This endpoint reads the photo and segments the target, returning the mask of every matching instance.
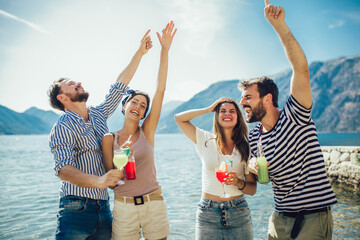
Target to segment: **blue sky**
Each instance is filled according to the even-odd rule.
[[[241,79],[277,73],[290,67],[276,33],[263,16],[264,1],[260,0],[118,0],[65,0],[61,1],[49,0],[0,0],[0,104],[20,112],[34,106],[46,110],[50,109],[46,92],[52,81],[61,77],[69,77],[82,82],[85,89],[90,92],[89,104],[93,105],[102,101],[107,90],[130,60],[139,45],[139,41],[147,29],[151,29],[153,48],[144,57],[130,87],[154,93],[159,61],[160,47],[155,33],[163,28],[168,21],[173,20],[178,28],[170,53],[169,71],[165,102],[173,100],[187,100],[213,83],[220,80]],[[360,55],[360,1],[356,0],[276,0],[269,3],[285,7],[285,20],[304,50],[309,62],[327,60],[343,56]]]

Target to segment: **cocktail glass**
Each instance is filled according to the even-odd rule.
[[[228,198],[231,196],[227,193],[226,192],[225,187],[225,183],[228,176],[228,171],[224,171],[223,169],[218,168],[214,169],[216,170],[216,176],[218,180],[222,185],[223,191],[223,195],[219,197],[222,198]]]
[[[122,169],[128,162],[128,157],[126,153],[127,149],[118,149],[120,150],[115,150],[114,153],[113,162],[116,168],[118,169]],[[118,182],[118,186],[119,185],[125,184],[125,182],[121,180],[119,180]]]

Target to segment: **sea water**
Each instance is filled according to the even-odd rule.
[[[17,136],[0,136],[0,239],[53,239],[56,227],[56,216],[58,208],[60,180],[54,174],[54,161],[48,145],[48,135],[33,135],[27,136],[19,135]],[[155,138],[155,159],[158,179],[161,184],[168,210],[171,234],[167,239],[194,239],[195,214],[197,205],[201,194],[201,164],[194,147],[193,143],[181,134],[172,134],[166,135],[158,134]],[[333,206],[334,228],[333,239],[360,239],[360,192],[355,192],[341,185],[332,184],[339,203]],[[259,184],[255,196],[247,196],[253,224],[254,239],[266,239],[268,219],[274,208],[274,204],[271,183],[265,185]],[[111,208],[113,207],[113,192],[109,189]]]

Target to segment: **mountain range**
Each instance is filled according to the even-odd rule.
[[[313,99],[313,108],[312,117],[317,127],[318,133],[356,133],[360,132],[360,55],[352,57],[344,57],[322,62],[313,62],[309,65],[311,86]],[[206,89],[196,94],[189,100],[185,102],[177,101],[171,102],[164,104],[157,131],[159,133],[179,133],[180,131],[174,120],[174,114],[191,109],[207,107],[220,97],[224,96],[232,98],[239,102],[241,94],[237,86],[241,80],[236,79],[232,80],[226,80],[217,82],[211,85]],[[58,114],[52,111],[45,111],[33,107],[22,113],[19,113],[0,105],[0,134],[48,134],[59,116]],[[279,89],[279,106],[282,107],[289,95],[290,87],[291,70],[287,70],[270,76],[276,83]],[[123,123],[123,117],[120,106],[108,120],[109,131],[114,131],[120,129]],[[212,130],[213,114],[207,114],[191,120],[195,125],[203,129],[208,130]],[[250,130],[255,124],[250,124],[249,126]]]
[[[309,66],[313,103],[312,117],[319,133],[356,133],[360,132],[360,55],[352,57],[343,57],[323,62],[312,62]],[[241,93],[238,89],[239,80],[228,80],[214,83],[204,90],[195,95],[188,101],[179,106],[162,119],[158,127],[160,133],[178,133],[180,131],[173,119],[174,114],[191,109],[201,108],[209,106],[216,100],[223,96],[232,98],[239,102],[241,97]],[[280,109],[285,104],[290,92],[290,80],[292,73],[291,69],[273,75],[269,75],[277,84],[279,91],[279,97],[278,101]],[[213,114],[207,114],[191,120],[193,123],[200,128],[211,131],[213,123]],[[247,125],[251,130],[256,124],[256,123]]]

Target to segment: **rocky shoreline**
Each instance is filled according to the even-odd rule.
[[[324,157],[327,174],[330,180],[338,183],[345,184],[352,186],[356,190],[360,190],[360,146],[325,146],[321,147]]]

